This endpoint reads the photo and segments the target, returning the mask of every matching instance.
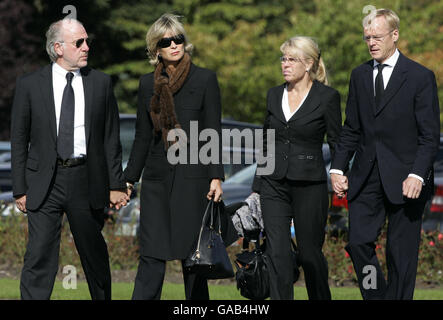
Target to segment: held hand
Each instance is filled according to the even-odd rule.
[[[403,195],[408,198],[411,199],[415,199],[419,198],[422,188],[423,184],[422,183],[419,179],[412,177],[408,177],[407,179],[403,181]]]
[[[339,197],[344,197],[348,189],[348,180],[346,176],[338,174],[332,173],[331,174],[331,184],[334,191]]]
[[[111,190],[110,193],[110,208],[115,207],[116,210],[119,210],[121,207],[126,205],[129,200],[129,197],[127,193],[122,191],[116,190]]]
[[[19,210],[24,213],[26,213],[27,212],[26,207],[26,194],[15,199],[16,205]]]
[[[219,202],[223,199],[221,197],[223,193],[220,179],[212,179],[211,183],[210,184],[210,189],[207,195],[208,200],[210,200],[213,198],[215,202]]]

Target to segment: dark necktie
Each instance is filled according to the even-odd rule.
[[[379,64],[377,65],[378,71],[378,73],[375,80],[375,97],[376,107],[379,108],[384,91],[384,85],[382,72],[383,68],[387,65],[383,64]]]
[[[63,94],[61,106],[61,110],[59,124],[59,128],[57,142],[57,152],[60,158],[64,160],[68,159],[73,155],[74,151],[74,121],[75,101],[74,92],[72,86],[72,81],[74,74],[70,72],[66,73],[67,83],[64,89]]]

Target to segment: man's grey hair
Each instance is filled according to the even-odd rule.
[[[58,55],[53,47],[56,42],[63,42],[63,27],[64,23],[77,23],[83,26],[81,22],[75,19],[66,18],[57,21],[51,24],[48,29],[46,33],[46,50],[48,54],[51,61],[55,63],[58,58]]]
[[[365,29],[370,27],[374,19],[378,17],[383,17],[385,18],[387,23],[391,30],[399,30],[400,28],[400,20],[397,14],[393,11],[389,9],[386,9],[382,8],[380,9],[374,10],[370,12],[367,16],[363,18],[362,24]]]

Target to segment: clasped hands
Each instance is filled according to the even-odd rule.
[[[409,199],[415,199],[419,198],[422,189],[423,183],[418,179],[414,177],[409,177],[404,180],[402,186],[403,196]],[[340,198],[344,197],[348,189],[348,180],[347,176],[334,173],[331,173],[331,184],[334,191],[337,195]]]
[[[339,198],[343,198],[345,196],[348,189],[348,180],[347,176],[334,173],[330,173],[331,180],[331,184],[334,191],[337,195]]]
[[[118,210],[122,207],[127,205],[127,203],[129,203],[131,191],[129,188],[125,191],[121,190],[111,190],[110,193],[110,202],[109,207]]]

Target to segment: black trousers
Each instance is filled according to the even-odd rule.
[[[260,195],[263,216],[266,235],[266,251],[270,258],[270,295],[272,300],[290,300],[294,299],[293,290],[293,263],[291,255],[290,230],[291,218],[294,221],[296,240],[300,254],[300,260],[304,273],[308,295],[310,300],[330,300],[331,296],[328,283],[328,269],[327,262],[322,252],[322,248],[325,237],[325,228],[327,220],[328,200],[326,181],[317,182],[305,181],[292,181],[287,179],[275,180],[263,178]]]
[[[360,193],[349,204],[349,241],[346,248],[352,259],[357,276],[361,293],[364,299],[412,299],[414,291],[417,268],[422,216],[425,202],[416,200],[408,200],[403,204],[393,204],[386,197],[381,180],[376,160],[373,168]],[[387,217],[388,221],[386,251],[386,260],[388,273],[386,281],[375,251],[376,243]]]
[[[135,281],[135,285],[132,298],[134,300],[160,300],[161,296],[162,290],[166,267],[166,262],[167,261],[145,256],[140,256],[140,259],[137,273]],[[207,280],[195,273],[189,272],[183,265],[184,260],[182,263],[185,291],[185,296],[187,300],[209,300],[209,294]]]
[[[104,210],[92,210],[89,203],[87,171],[86,164],[74,167],[68,168],[58,167],[52,184],[47,197],[41,207],[35,211],[28,210],[28,226],[29,238],[24,259],[24,264],[21,275],[20,290],[22,299],[30,299],[45,300],[50,298],[58,269],[60,238],[63,213],[66,212],[69,224],[87,281],[92,300],[98,300],[111,299],[111,279],[107,246],[101,232],[104,225]]]

